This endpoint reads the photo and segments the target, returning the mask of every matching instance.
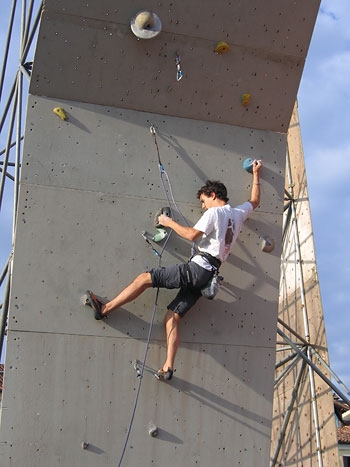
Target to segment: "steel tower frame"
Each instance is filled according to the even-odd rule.
[[[0,275],[0,287],[3,287],[3,297],[1,305],[0,328],[0,358],[2,358],[8,313],[12,270],[12,261],[17,212],[23,136],[24,128],[24,116],[31,72],[32,62],[28,58],[34,51],[34,44],[40,19],[43,2],[36,0],[24,1],[19,5],[18,0],[13,0],[10,14],[0,79],[0,101],[2,112],[0,118],[0,136],[4,135],[5,145],[0,154],[3,158],[0,162],[0,215],[4,206],[10,204],[10,195],[6,191],[6,200],[5,195],[6,181],[13,181],[13,190],[12,201],[13,205],[12,216],[12,247],[7,260]],[[10,68],[13,62],[13,48],[18,51],[18,66],[14,73],[14,77],[10,76],[11,72]],[[3,106],[3,97],[5,86],[10,86],[6,102]]]
[[[321,435],[322,428],[325,424],[324,418],[320,423],[323,414],[319,414],[318,398],[322,391],[316,387],[315,378],[316,374],[323,382],[328,391],[333,391],[345,404],[350,404],[350,391],[332,369],[328,363],[328,350],[325,344],[326,338],[321,336],[324,325],[321,299],[319,288],[314,247],[304,156],[302,147],[300,126],[296,102],[292,117],[287,140],[284,219],[283,226],[280,285],[279,314],[277,332],[275,375],[275,401],[280,397],[284,398],[283,412],[280,408],[272,427],[278,427],[279,434],[272,444],[270,467],[281,465],[282,447],[292,426],[291,419],[293,414],[299,422],[302,417],[298,402],[308,391],[308,401],[311,407],[309,424],[313,424],[314,431],[309,437],[314,439],[318,467],[325,465]],[[279,390],[284,384],[288,390]],[[305,379],[309,384],[305,389]],[[334,416],[331,424],[335,424]]]

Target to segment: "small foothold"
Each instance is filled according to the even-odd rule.
[[[248,172],[252,173],[253,171],[253,164],[254,160],[252,158],[248,158],[244,160],[243,165],[243,169]]]
[[[249,105],[251,99],[251,95],[248,93],[246,93],[242,95],[241,100],[243,106],[246,107]]]
[[[65,121],[68,120],[67,114],[66,113],[63,108],[59,107],[55,107],[53,110],[53,112],[63,120]]]
[[[274,250],[275,244],[274,240],[270,237],[265,237],[262,242],[262,251],[266,252],[270,252]]]
[[[89,300],[87,294],[83,294],[85,295],[81,296],[80,301],[83,306],[84,304],[84,306],[89,304]]]
[[[150,425],[149,428],[148,432],[151,437],[157,437],[159,433],[159,431],[158,427],[154,425]]]
[[[215,53],[220,54],[224,54],[228,52],[230,48],[229,44],[227,42],[223,41],[219,41],[216,46],[215,49]]]
[[[88,442],[82,442],[82,449],[86,450],[87,448],[88,450],[89,444]]]

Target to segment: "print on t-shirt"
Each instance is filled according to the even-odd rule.
[[[225,236],[225,256],[229,253],[234,237],[234,223],[232,219],[230,219],[229,218]]]

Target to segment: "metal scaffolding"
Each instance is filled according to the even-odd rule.
[[[270,467],[281,465],[305,465],[295,461],[288,451],[298,451],[297,445],[291,449],[283,448],[287,439],[301,437],[300,433],[296,435],[295,425],[304,424],[305,407],[297,402],[307,398],[310,408],[308,423],[313,428],[299,445],[310,443],[314,449],[310,454],[310,458],[314,456],[318,466],[330,465],[325,459],[327,446],[322,438],[322,432],[330,439],[326,432],[333,433],[333,444],[337,445],[333,404],[333,391],[346,404],[350,404],[350,391],[332,370],[327,362],[328,358],[321,301],[316,269],[316,256],[314,252],[313,236],[307,189],[306,171],[302,149],[299,120],[296,105],[293,114],[289,131],[286,162],[285,199],[281,263],[279,316],[278,320],[275,374],[275,416],[273,420],[273,431],[278,432],[278,436],[272,440],[271,459]],[[332,409],[332,417],[327,417],[319,411],[327,396]],[[324,385],[316,387],[315,379],[316,375],[323,381]],[[294,436],[289,433],[294,431]]]
[[[34,52],[34,45],[42,9],[42,1],[34,0],[18,2],[13,0],[9,20],[7,36],[5,43],[3,60],[0,81],[0,102],[1,106],[0,129],[0,141],[4,148],[0,153],[1,158],[0,165],[0,217],[3,213],[3,206],[9,206],[12,198],[13,207],[12,214],[12,247],[0,277],[0,285],[3,296],[1,306],[0,331],[0,359],[2,358],[8,313],[11,282],[13,248],[16,225],[22,145],[24,126],[24,118],[26,107],[26,99],[33,61],[29,58]],[[8,181],[12,182],[12,197],[8,188]],[[4,92],[8,92],[7,101],[2,100]]]

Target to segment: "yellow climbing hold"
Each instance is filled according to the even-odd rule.
[[[228,52],[230,48],[229,44],[228,43],[224,41],[219,41],[221,42],[218,42],[215,48],[215,53],[219,54],[223,54]]]
[[[53,110],[53,112],[63,120],[66,121],[68,118],[66,113],[63,108],[59,107],[55,107]]]
[[[246,93],[242,95],[241,101],[243,106],[246,107],[249,105],[251,99],[251,95],[247,93]]]

